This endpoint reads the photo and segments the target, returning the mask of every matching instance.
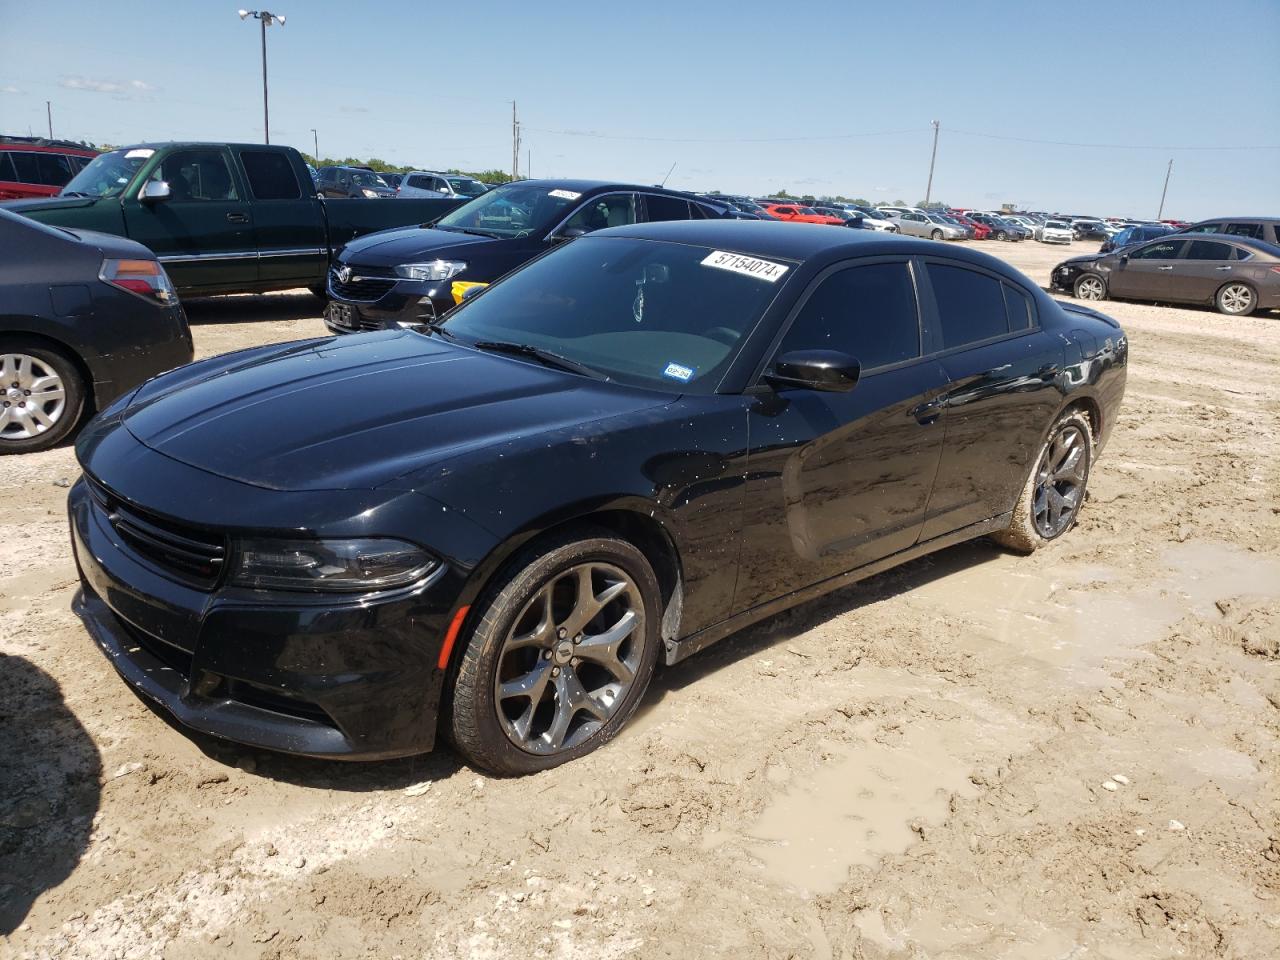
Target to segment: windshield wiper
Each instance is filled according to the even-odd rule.
[[[532,358],[548,366],[601,380],[609,380],[608,376],[595,369],[563,356],[533,345],[503,341],[477,341],[471,345],[480,350],[504,353]]]
[[[60,196],[67,197],[90,197],[91,195],[83,192],[75,191],[64,191],[61,192]]]

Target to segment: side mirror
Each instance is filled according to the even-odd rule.
[[[551,239],[560,241],[573,239],[585,235],[590,231],[581,227],[572,227],[562,230]]]
[[[158,181],[150,180],[145,183],[139,199],[143,202],[156,202],[169,200],[171,196],[171,189],[168,181]]]
[[[830,392],[848,392],[856,386],[860,376],[860,364],[854,357],[838,351],[822,350],[789,351],[777,358],[765,375],[765,380],[776,387],[788,387]]]
[[[1129,260],[1129,255],[1121,255],[1119,259],[1119,265],[1123,266],[1127,264]]]

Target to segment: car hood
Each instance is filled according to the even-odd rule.
[[[394,266],[422,259],[436,259],[451,256],[453,251],[465,248],[472,254],[480,252],[477,248],[493,247],[508,241],[457,232],[417,227],[409,227],[371,234],[353,241],[344,247],[340,255],[340,260],[367,266]]]
[[[479,352],[412,331],[388,332],[259,348],[198,363],[153,380],[138,391],[122,414],[122,424],[141,443],[163,455],[211,473],[261,487],[282,490],[369,489],[476,449],[667,403],[667,395],[602,383],[507,357]]]
[[[1057,266],[1079,266],[1094,263],[1107,257],[1108,254],[1096,253],[1077,256],[1064,261]]]
[[[31,212],[60,209],[65,209],[87,207],[94,205],[100,198],[88,197],[55,197],[32,198],[8,201],[3,202],[0,206],[11,212],[24,215]]]

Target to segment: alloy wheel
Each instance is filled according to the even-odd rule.
[[[1253,303],[1253,292],[1249,287],[1243,284],[1232,284],[1222,290],[1220,300],[1223,312],[1230,314],[1243,314],[1249,312]]]
[[[645,616],[641,591],[631,577],[616,565],[600,562],[585,562],[562,571],[543,584],[512,623],[499,654],[495,680],[494,701],[503,731],[516,746],[531,753],[546,755],[570,749],[590,738],[613,716],[633,684],[643,651]]]
[[[17,441],[32,438],[53,428],[62,417],[66,407],[66,386],[53,368],[38,358],[22,353],[0,354],[0,440]]]
[[[1067,424],[1047,446],[1036,469],[1036,483],[1032,505],[1032,521],[1038,533],[1046,539],[1053,539],[1065,531],[1074,520],[1083,498],[1087,476],[1088,461],[1087,438],[1078,426]]]
[[[1088,276],[1079,280],[1076,286],[1076,296],[1081,299],[1095,301],[1102,300],[1106,291],[1102,280],[1096,277]]]

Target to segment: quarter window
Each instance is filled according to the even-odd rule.
[[[164,181],[169,183],[172,201],[216,201],[237,200],[238,196],[225,155],[221,151],[205,149],[178,150],[167,155],[149,178],[154,181]]]
[[[1195,240],[1190,242],[1184,258],[1190,260],[1225,261],[1231,259],[1232,249],[1230,245],[1221,242],[1202,240]]]
[[[1027,328],[1033,325],[1031,300],[1025,293],[1008,284],[1002,284],[1008,323],[1008,329],[1012,332]]]
[[[962,267],[930,263],[928,271],[939,315],[944,350],[1001,336],[1010,331],[1001,283],[994,278]]]
[[[302,196],[295,174],[287,156],[283,153],[264,151],[245,151],[240,154],[253,196],[259,200],[297,199]]]
[[[856,358],[865,370],[918,357],[921,353],[918,316],[913,285],[906,263],[886,263],[848,268],[826,278],[803,305],[779,347],[779,353],[795,350],[827,349],[845,352]]]

